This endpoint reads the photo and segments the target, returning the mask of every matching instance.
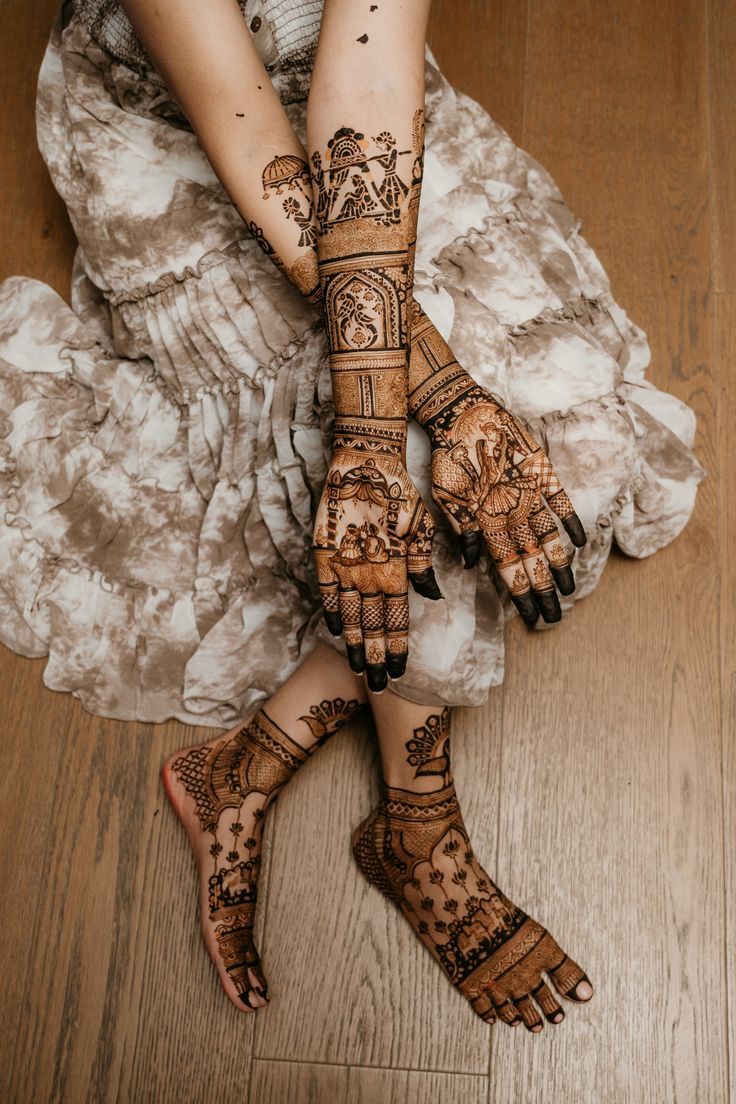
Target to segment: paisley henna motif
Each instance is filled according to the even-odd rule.
[[[432,493],[460,537],[466,566],[477,564],[484,540],[519,612],[528,624],[535,624],[540,610],[545,621],[557,621],[562,614],[554,585],[565,595],[574,591],[574,578],[555,522],[541,496],[558,515],[575,546],[585,544],[585,532],[546,454],[523,425],[490,394],[478,386],[459,364],[428,318],[416,304],[413,313],[409,405],[412,414],[428,433],[432,447]]]
[[[412,254],[420,185],[422,148],[399,149],[392,134],[384,130],[372,139],[352,127],[342,126],[330,140],[326,150],[312,153],[312,179],[316,194],[319,268],[336,414],[332,461],[317,514],[314,543],[316,563],[328,628],[336,635],[344,633],[350,665],[355,672],[367,671],[369,688],[377,692],[385,687],[387,676],[400,677],[406,666],[408,647],[408,582],[428,598],[441,597],[430,565],[434,523],[405,469],[403,454],[406,440],[408,325],[413,276]],[[414,127],[415,144],[422,140],[421,130]]]

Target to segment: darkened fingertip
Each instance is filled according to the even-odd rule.
[[[395,680],[401,678],[405,672],[407,664],[408,657],[406,653],[395,655],[388,653],[386,659],[386,665],[388,676]]]
[[[368,689],[374,693],[379,693],[386,689],[388,680],[387,677],[387,669],[385,664],[373,665],[368,664],[366,668],[366,674]]]
[[[437,582],[433,568],[430,567],[419,573],[409,573],[409,579],[416,592],[426,598],[433,600],[438,600],[444,598]]]
[[[536,601],[544,621],[548,623],[552,623],[561,621],[562,613],[558,598],[554,591],[536,592]]]
[[[477,565],[481,556],[483,549],[483,536],[481,531],[466,531],[460,534],[460,546],[465,568],[470,569]]]
[[[363,673],[366,667],[366,659],[364,646],[362,644],[354,645],[347,644],[346,648],[347,656],[351,670],[355,673],[359,674]]]
[[[539,610],[531,592],[521,595],[512,595],[511,598],[519,613],[523,621],[530,627],[536,623],[539,617]]]
[[[550,570],[556,585],[561,594],[566,595],[572,594],[575,590],[575,582],[571,567],[559,568],[550,565]]]
[[[577,547],[583,547],[587,541],[587,536],[580,520],[577,514],[573,513],[567,518],[563,519],[563,524],[573,544]]]
[[[338,637],[342,635],[343,626],[341,617],[339,613],[335,612],[324,611],[324,616],[327,627],[330,633],[334,636]]]

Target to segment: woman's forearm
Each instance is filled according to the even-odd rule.
[[[304,152],[261,61],[236,0],[208,0],[205,13],[201,0],[121,0],[121,4],[157,69],[189,121],[216,175],[255,238],[303,295],[314,298],[318,285],[310,180]]]

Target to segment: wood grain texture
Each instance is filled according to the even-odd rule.
[[[428,1104],[439,1101],[455,1104],[485,1104],[487,1091],[487,1077],[456,1074],[442,1074],[417,1071],[395,1070],[255,1060],[250,1104],[348,1104]]]
[[[550,170],[612,279],[614,294],[651,339],[651,380],[693,405],[699,418],[696,451],[708,471],[691,524],[671,546],[641,563],[614,554],[597,591],[554,630],[527,634],[517,621],[508,628],[507,680],[486,709],[457,712],[453,739],[458,788],[477,853],[509,894],[541,920],[588,969],[598,992],[591,1005],[567,1010],[567,1023],[538,1037],[479,1024],[379,893],[362,882],[350,854],[350,833],[375,800],[376,762],[367,726],[356,725],[323,750],[282,797],[268,823],[258,932],[273,991],[272,1004],[254,1017],[239,1014],[226,999],[198,935],[196,874],[181,831],[159,785],[159,765],[174,749],[205,739],[202,729],[122,724],[90,716],[72,699],[42,686],[43,663],[0,653],[5,724],[0,749],[1,898],[0,1099],[19,1104],[249,1100],[250,1104],[463,1104],[601,1100],[611,1104],[720,1104],[736,1097],[734,928],[736,924],[736,744],[736,572],[730,552],[736,537],[733,370],[736,331],[733,74],[736,0],[660,0],[603,7],[590,1],[434,0],[430,43],[447,74]],[[0,278],[19,272],[48,282],[68,300],[74,237],[35,144],[32,97],[56,0],[5,0],[0,7],[0,165]]]

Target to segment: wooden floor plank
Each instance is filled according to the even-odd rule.
[[[722,766],[724,813],[726,916],[726,948],[727,990],[723,1008],[729,1043],[729,1100],[736,1101],[736,942],[733,934],[736,930],[736,566],[731,552],[736,532],[736,485],[733,443],[736,438],[736,399],[733,386],[733,360],[736,347],[736,294],[715,296],[715,349],[720,385],[716,392],[718,415],[719,544],[722,551],[720,566],[720,627],[723,753]]]
[[[340,1066],[282,1061],[255,1060],[250,1104],[347,1104],[427,1104],[431,1101],[450,1104],[485,1104],[488,1077],[415,1071]]]
[[[736,0],[709,0],[707,7],[709,98],[709,161],[711,169],[711,213],[713,250],[712,265],[712,276],[714,291],[736,293],[736,251],[733,246],[736,239],[736,119],[734,115],[736,96]]]

